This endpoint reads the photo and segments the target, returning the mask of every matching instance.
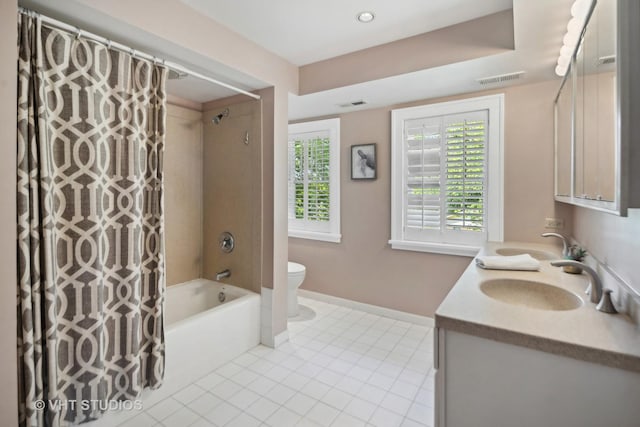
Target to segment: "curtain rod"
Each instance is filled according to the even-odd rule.
[[[49,25],[75,34],[79,37],[83,37],[98,42],[107,46],[124,52],[128,52],[133,56],[161,63],[167,67],[180,73],[184,73],[196,78],[221,86],[241,94],[248,96],[257,100],[261,99],[260,96],[204,75],[190,69],[180,64],[176,63],[142,52],[130,47],[90,32],[82,30],[78,27],[66,23],[23,7],[19,7],[19,13],[41,18],[43,22]]]

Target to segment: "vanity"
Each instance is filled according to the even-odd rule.
[[[541,261],[541,271],[484,270],[471,263],[436,312],[434,338],[434,365],[436,372],[436,427],[530,427],[551,426],[574,427],[638,427],[640,423],[640,326],[625,314],[608,314],[597,311],[584,292],[589,282],[587,276],[563,273],[561,268],[550,266],[550,260],[561,258],[560,252],[553,245],[513,243],[488,243],[478,255],[516,254],[527,252]]]

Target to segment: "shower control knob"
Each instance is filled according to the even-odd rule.
[[[220,247],[223,252],[228,253],[232,252],[235,246],[235,240],[233,236],[230,232],[226,232],[221,233],[219,237],[218,242]]]

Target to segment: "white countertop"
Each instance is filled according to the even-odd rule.
[[[551,266],[549,261],[541,260],[541,271],[518,271],[486,270],[477,267],[474,259],[436,311],[436,326],[491,339],[611,366],[640,372],[640,328],[625,314],[608,314],[597,311],[585,293],[589,281],[588,276],[563,273],[561,268]],[[564,311],[550,311],[513,305],[493,299],[482,292],[479,285],[486,279],[507,278],[543,282],[568,290],[581,298],[584,302],[578,309]],[[557,248],[551,245],[515,242],[488,243],[478,255],[494,255],[497,248],[520,248],[551,252],[562,258]]]

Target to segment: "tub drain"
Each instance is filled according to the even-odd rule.
[[[226,298],[226,296],[224,292],[220,292],[218,295],[219,302],[221,303],[225,302]]]

